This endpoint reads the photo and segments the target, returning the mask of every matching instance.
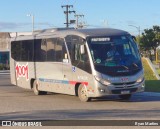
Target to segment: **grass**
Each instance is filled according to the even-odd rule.
[[[157,79],[153,72],[149,66],[146,60],[143,58],[142,61],[144,69],[145,79],[146,80],[145,83],[145,91],[148,92],[160,92],[160,80],[157,80]],[[160,73],[160,68],[158,71],[159,75]]]
[[[0,70],[3,70],[3,66],[4,65],[0,64]]]
[[[160,75],[160,69],[157,69],[158,74]]]
[[[145,59],[143,57],[142,61],[144,69],[145,79],[148,80],[157,80],[157,79],[150,67]]]
[[[160,92],[160,80],[146,80],[145,85],[145,91],[148,92]]]

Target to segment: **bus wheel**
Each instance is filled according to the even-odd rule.
[[[119,95],[120,98],[124,100],[129,100],[130,99],[132,95],[131,94],[128,94],[124,95]]]
[[[86,87],[81,84],[78,89],[78,95],[80,100],[84,102],[87,102],[91,100],[92,99],[87,96],[87,92]]]
[[[40,91],[38,89],[38,85],[36,81],[36,79],[33,84],[33,91],[35,95],[46,95],[47,93],[48,92]]]

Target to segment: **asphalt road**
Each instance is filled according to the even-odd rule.
[[[91,120],[160,120],[160,97],[153,94],[149,95],[144,93],[136,94],[128,101],[121,101],[118,97],[114,96],[110,96],[102,98],[96,99],[88,103],[80,102],[78,97],[66,95],[56,94],[51,94],[40,96],[35,96],[33,92],[29,90],[24,89],[14,86],[10,84],[10,79],[9,75],[0,75],[0,120],[62,120]]]

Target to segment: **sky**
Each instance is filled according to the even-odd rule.
[[[152,28],[153,25],[160,25],[160,0],[0,0],[0,32],[19,32],[32,31],[32,21],[31,17],[28,17],[27,14],[34,14],[35,24],[35,30],[50,28],[61,27],[65,27],[65,21],[64,8],[61,8],[62,5],[73,5],[73,8],[70,8],[70,10],[74,10],[78,14],[82,14],[85,16],[80,21],[85,22],[88,28],[100,28],[104,27],[113,28],[124,30],[129,32],[134,35],[138,35],[138,29],[135,27],[140,27],[141,33],[145,29]],[[70,14],[70,20],[74,19],[74,14]]]

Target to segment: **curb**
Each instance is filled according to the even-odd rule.
[[[10,70],[2,70],[1,72],[0,70],[0,75],[3,75],[10,74]]]
[[[0,73],[9,73],[11,71],[9,70],[0,70]]]

